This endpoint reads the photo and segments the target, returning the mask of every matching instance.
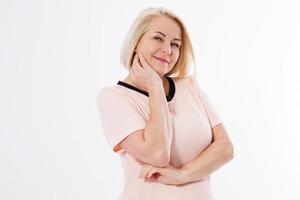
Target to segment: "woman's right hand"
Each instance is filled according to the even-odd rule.
[[[162,81],[160,77],[152,68],[146,61],[143,56],[140,52],[139,52],[135,54],[134,58],[133,63],[130,69],[130,75],[135,83],[136,84],[141,88],[144,90],[148,91],[151,90],[152,87],[157,87],[157,85],[162,84]]]

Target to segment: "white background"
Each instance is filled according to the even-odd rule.
[[[0,200],[115,200],[122,188],[122,170],[118,155],[113,153],[108,146],[102,133],[100,119],[96,109],[96,94],[103,86],[112,85],[126,76],[127,72],[119,63],[119,56],[121,44],[133,20],[139,11],[148,6],[163,6],[172,10],[180,16],[185,22],[191,36],[195,51],[200,83],[224,121],[235,148],[235,158],[212,174],[212,186],[217,200],[285,200],[300,199],[299,184],[300,173],[299,150],[300,81],[298,80],[300,63],[300,47],[299,6],[295,1],[257,0],[167,1],[122,1],[30,0],[0,0],[0,156]]]

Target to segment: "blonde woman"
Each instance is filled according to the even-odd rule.
[[[118,81],[116,85],[103,87],[99,92],[97,99],[97,107],[100,114],[103,130],[109,144],[114,151],[120,155],[124,171],[124,188],[118,199],[125,200],[212,200],[213,196],[210,186],[210,174],[233,158],[233,145],[225,129],[222,121],[198,83],[195,74],[189,74],[194,58],[191,42],[183,22],[174,13],[162,8],[147,8],[140,13],[134,22],[123,45],[121,56],[121,61],[128,71],[128,76],[122,80]]]

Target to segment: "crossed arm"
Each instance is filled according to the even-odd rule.
[[[170,148],[173,135],[172,132],[170,115],[168,111],[168,105],[166,101],[165,94],[162,85],[158,85],[157,87],[153,87],[149,92],[150,113],[150,117],[149,121],[144,129],[138,130],[132,133],[120,143],[121,148],[143,163],[143,167],[140,173],[140,178],[145,178],[146,180],[157,181],[166,184],[178,185],[200,180],[204,178],[233,158],[233,147],[223,123],[218,124],[212,128],[213,139],[211,144],[196,158],[179,169],[169,165],[170,155]]]
[[[213,140],[211,144],[196,158],[182,167],[178,169],[171,166],[163,167],[157,167],[145,164],[140,174],[140,178],[143,178],[147,181],[157,181],[165,184],[176,185],[180,185],[189,183],[200,180],[211,174],[223,165],[233,159],[233,145],[223,124],[223,123],[217,125],[212,128]]]

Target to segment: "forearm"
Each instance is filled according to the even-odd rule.
[[[149,99],[150,113],[149,120],[145,128],[144,135],[145,142],[153,152],[153,150],[158,150],[158,152],[167,157],[168,161],[170,154],[170,150],[172,138],[172,131],[171,120],[165,94],[162,83],[154,86],[149,90]]]
[[[212,143],[197,157],[197,158],[183,166],[181,169],[181,171],[184,175],[186,183],[200,180],[204,178],[209,175],[223,165],[228,162],[233,158],[233,148],[231,143],[221,141],[217,141]]]

